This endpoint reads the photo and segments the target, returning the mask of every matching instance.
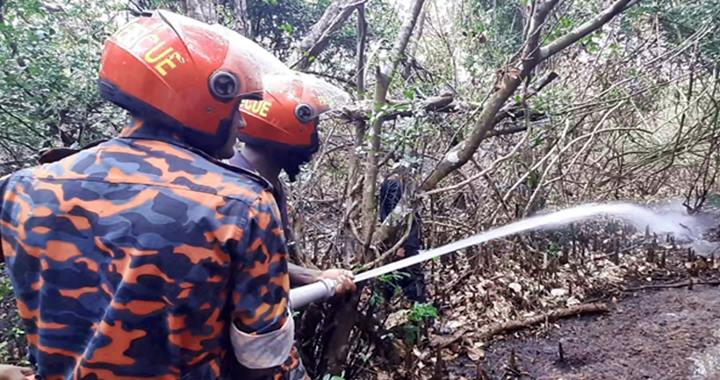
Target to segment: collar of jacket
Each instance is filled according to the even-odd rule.
[[[119,139],[134,140],[154,140],[159,141],[190,151],[220,167],[237,173],[246,175],[251,177],[260,183],[266,190],[273,191],[273,185],[253,169],[248,167],[238,167],[227,164],[203,151],[188,144],[174,131],[163,126],[139,120],[135,120],[119,134]]]

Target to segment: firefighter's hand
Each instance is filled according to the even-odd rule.
[[[4,365],[0,364],[0,380],[25,380],[29,376],[33,376],[33,369],[25,367],[20,367],[9,365]]]
[[[319,278],[333,280],[337,282],[337,285],[335,291],[336,294],[343,294],[353,292],[356,290],[356,286],[353,280],[354,276],[352,272],[347,270],[339,269],[330,269],[322,272]]]

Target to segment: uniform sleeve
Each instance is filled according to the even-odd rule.
[[[232,294],[234,310],[231,338],[235,355],[241,365],[251,369],[260,369],[280,366],[289,358],[294,339],[294,326],[288,307],[289,282],[287,256],[287,252],[279,213],[273,197],[268,193],[264,193],[250,208],[247,225],[244,229],[244,243],[238,246],[240,252],[236,252],[238,259],[236,264]]]
[[[5,193],[7,188],[7,184],[10,176],[6,174],[6,176],[0,178],[0,220],[4,219],[4,215],[2,214],[2,210],[4,210],[4,205]],[[2,228],[0,228],[0,262],[4,262],[4,254],[2,248],[3,244],[2,243]]]

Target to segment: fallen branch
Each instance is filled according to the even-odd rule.
[[[623,291],[628,292],[633,292],[645,290],[658,289],[666,289],[688,287],[692,288],[693,286],[697,285],[720,286],[720,279],[716,279],[701,281],[693,281],[691,278],[690,280],[677,283],[661,284],[653,284],[624,289]]]
[[[483,341],[487,341],[497,335],[506,334],[514,332],[548,322],[553,322],[560,319],[577,316],[607,313],[609,309],[608,305],[604,303],[585,303],[551,311],[540,315],[523,319],[490,325],[491,326],[479,335],[479,339]],[[454,343],[467,335],[469,328],[463,328],[454,333],[452,337],[433,343],[440,348],[444,348]]]
[[[517,321],[513,321],[492,325],[484,332],[480,336],[482,340],[488,340],[497,335],[510,333],[544,323],[548,322],[552,322],[560,319],[577,316],[605,313],[609,311],[609,307],[604,303],[586,303],[576,305],[561,309],[555,310],[536,316],[527,318]]]

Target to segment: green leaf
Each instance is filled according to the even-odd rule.
[[[416,92],[415,88],[411,87],[409,87],[403,90],[403,96],[406,98],[404,99],[413,100],[416,98]]]
[[[415,323],[427,322],[439,318],[439,313],[437,309],[433,304],[423,303],[414,305],[413,309],[408,316],[408,320]]]
[[[294,33],[295,29],[295,27],[291,24],[287,23],[283,23],[285,24],[280,25],[280,29],[287,33],[287,34],[291,35]]]
[[[566,16],[560,18],[559,23],[560,27],[561,27],[564,29],[571,29],[574,25],[574,20]]]
[[[556,242],[550,242],[548,245],[548,251],[549,253],[554,255],[560,252],[561,248],[559,244]]]
[[[378,277],[378,281],[385,283],[391,283],[395,282],[404,278],[408,278],[410,277],[409,273],[397,271],[399,272],[394,272],[382,275]]]

